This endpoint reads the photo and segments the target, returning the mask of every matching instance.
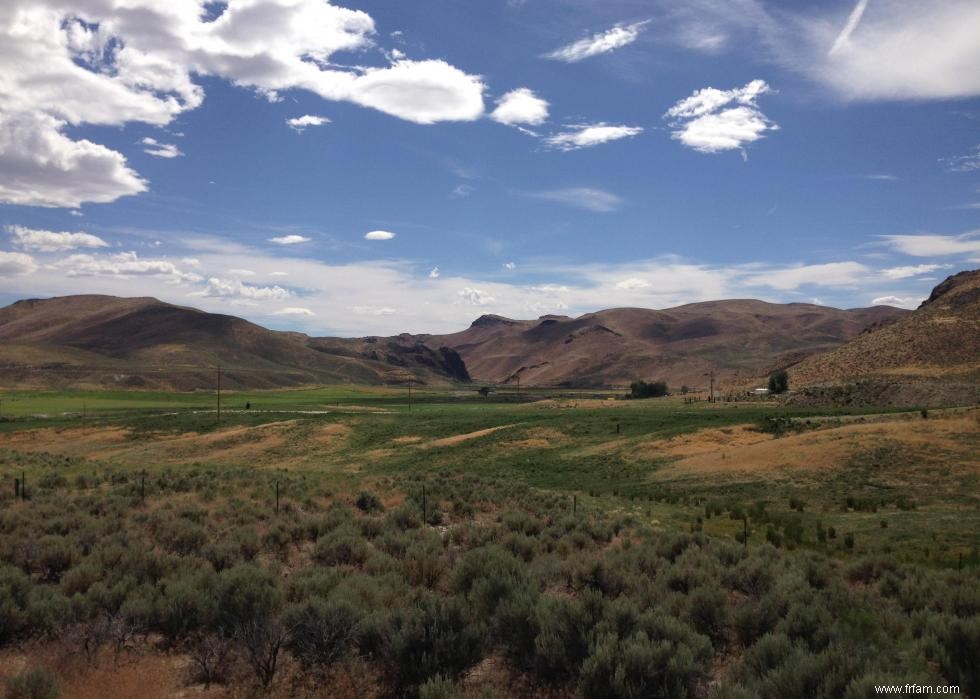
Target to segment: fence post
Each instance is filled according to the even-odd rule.
[[[577,495],[573,495],[573,514],[577,513]]]
[[[27,494],[26,483],[26,471],[22,471],[21,484],[21,499],[26,501],[27,497],[26,492]]]
[[[14,479],[15,491],[15,499],[19,499],[20,497],[20,481],[19,477]]]

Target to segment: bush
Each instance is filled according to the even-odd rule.
[[[580,689],[585,699],[681,699],[693,695],[697,679],[702,675],[703,669],[696,661],[690,648],[682,645],[676,646],[664,640],[651,640],[642,630],[623,641],[610,634],[596,640],[593,651],[583,665]]]
[[[728,623],[727,597],[723,591],[715,585],[697,588],[689,597],[688,617],[695,630],[717,642],[724,639]]]
[[[454,679],[480,659],[480,636],[477,630],[467,624],[463,603],[456,597],[445,598],[434,595],[425,595],[396,621],[396,630],[392,639],[393,653],[398,679],[403,686],[416,686],[440,673]]]
[[[785,369],[772,372],[769,377],[768,386],[770,393],[779,394],[786,392],[789,387],[789,378],[788,373]]]
[[[284,620],[289,632],[287,647],[305,671],[322,676],[328,667],[340,659],[351,649],[360,629],[361,615],[346,601],[329,602],[318,599],[312,599],[286,610]]]
[[[313,555],[314,559],[321,565],[334,566],[345,565],[360,566],[367,560],[369,553],[369,546],[358,533],[348,526],[343,526],[317,539]]]
[[[419,688],[419,699],[456,699],[461,696],[457,690],[451,678],[440,674],[431,678],[422,684]]]
[[[355,505],[362,511],[366,513],[382,512],[385,509],[379,497],[371,493],[362,490],[355,500]]]
[[[9,678],[6,683],[7,687],[6,699],[61,699],[61,690],[56,675],[45,668],[35,668]]]
[[[641,380],[630,383],[631,397],[637,398],[662,397],[668,395],[668,387],[665,381],[656,381],[648,382]]]

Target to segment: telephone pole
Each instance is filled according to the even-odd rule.
[[[709,391],[708,402],[714,402],[713,379],[713,370],[702,375],[709,376]]]
[[[220,363],[217,366],[217,422],[220,423],[221,415],[221,368]]]

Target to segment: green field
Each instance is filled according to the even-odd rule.
[[[968,658],[980,643],[980,594],[974,584],[980,543],[980,438],[976,411],[803,410],[764,403],[687,404],[680,397],[637,401],[596,399],[591,392],[504,391],[482,398],[470,390],[405,388],[328,387],[306,390],[223,394],[219,423],[215,395],[124,392],[5,392],[0,425],[0,586],[15,602],[0,609],[0,639],[10,652],[55,654],[46,671],[76,690],[92,672],[65,659],[82,647],[103,658],[123,627],[141,641],[122,646],[136,668],[173,656],[193,666],[208,643],[226,650],[221,667],[165,673],[160,686],[195,687],[211,696],[306,696],[872,696],[872,678],[976,686]],[[256,658],[279,630],[281,662],[271,673]],[[27,478],[27,499],[14,499],[14,478]],[[334,694],[318,694],[313,678],[333,682]]]

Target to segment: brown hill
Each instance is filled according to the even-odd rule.
[[[939,284],[917,310],[891,324],[872,328],[835,350],[806,358],[790,369],[791,385],[806,386],[844,382],[855,379],[865,379],[865,388],[891,386],[890,392],[908,394],[910,400],[917,391],[941,397],[943,393],[956,393],[955,402],[980,402],[980,269],[955,274]],[[939,390],[939,383],[947,390]]]
[[[164,303],[154,299],[89,295],[20,301],[0,310],[0,386],[128,386],[188,389],[214,385],[214,367],[221,363],[227,387],[267,388],[320,383],[343,383],[377,384],[390,382],[468,380],[465,369],[456,353],[410,342],[388,343],[384,354],[348,346],[344,351],[300,333],[272,331],[239,318]]]
[[[713,371],[722,385],[766,373],[771,369],[788,366],[805,356],[837,347],[873,324],[889,323],[908,312],[889,307],[843,310],[808,304],[773,304],[755,300],[728,300],[689,304],[665,310],[625,308],[607,310],[572,318],[565,316],[543,316],[535,320],[514,320],[493,315],[480,316],[467,330],[455,334],[424,337],[429,346],[450,346],[460,353],[471,375],[478,380],[531,385],[594,386],[624,385],[638,378],[666,379],[671,386],[706,386],[705,372]]]

